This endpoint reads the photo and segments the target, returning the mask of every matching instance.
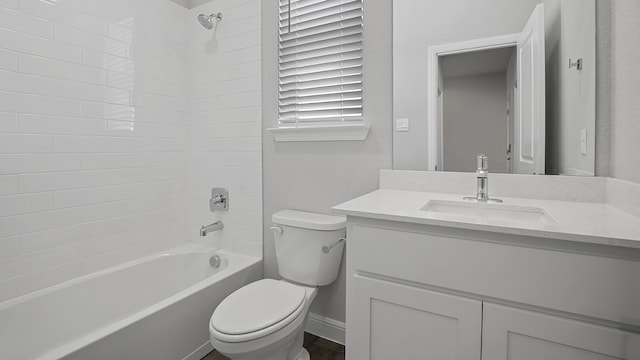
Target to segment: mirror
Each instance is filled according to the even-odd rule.
[[[463,171],[475,171],[475,155],[480,152],[488,153],[490,172],[578,175],[593,176],[595,165],[595,26],[595,0],[521,0],[515,1],[493,0],[455,0],[451,1],[421,0],[395,0],[393,4],[393,100],[394,110],[393,169]]]

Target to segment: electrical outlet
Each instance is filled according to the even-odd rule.
[[[584,128],[580,130],[580,150],[583,155],[586,155],[587,153],[587,129],[584,129]]]

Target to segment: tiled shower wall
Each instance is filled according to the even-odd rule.
[[[190,103],[189,152],[186,176],[187,198],[187,226],[189,239],[197,238],[200,226],[221,219],[225,225],[224,230],[209,235],[200,241],[220,241],[222,246],[257,257],[262,257],[262,178],[261,131],[261,0],[216,0],[190,10],[187,20],[187,25],[189,51],[186,63]],[[213,186],[229,188],[230,194],[230,208],[228,212],[210,213],[208,200]],[[224,16],[213,32],[205,30],[195,19],[199,13],[208,14],[222,12]]]
[[[223,53],[237,51],[232,46],[235,36],[242,38],[247,31],[231,22],[224,42],[222,25],[213,33],[200,27],[191,12],[167,0],[1,0],[0,5],[0,301],[62,281],[178,245],[196,237],[192,221],[186,222],[187,214],[199,214],[186,203],[209,205],[202,189],[213,186],[228,186],[233,193],[232,207],[225,232],[210,239],[219,245],[255,253],[262,236],[252,240],[250,223],[239,219],[242,210],[249,214],[261,211],[260,166],[249,154],[259,150],[252,133],[244,126],[254,106],[227,92],[216,77],[215,67],[222,68],[227,81],[245,77],[226,67],[241,64],[243,59],[227,58]],[[215,216],[207,211],[196,220],[208,223]],[[205,40],[207,35],[217,37],[215,46]],[[238,178],[245,180],[239,184],[223,183]],[[238,230],[231,226],[235,221],[243,225]],[[220,111],[224,120],[211,116]],[[201,129],[192,132],[190,123]],[[205,96],[190,99],[197,92]],[[206,183],[199,176],[209,174]]]

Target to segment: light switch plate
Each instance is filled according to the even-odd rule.
[[[396,119],[396,131],[399,132],[405,132],[409,131],[409,119],[405,118],[401,118],[403,119]]]

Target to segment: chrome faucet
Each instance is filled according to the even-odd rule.
[[[481,153],[477,155],[477,167],[476,171],[477,185],[477,193],[475,197],[464,197],[464,200],[467,200],[481,202],[497,202],[499,203],[503,201],[499,199],[491,199],[489,196],[488,169],[488,157],[484,154]]]
[[[227,189],[223,188],[213,188],[211,192],[211,199],[209,200],[210,204],[210,209],[213,213],[217,210],[228,211],[229,207],[229,194]]]
[[[225,227],[224,226],[221,220],[220,220],[211,224],[204,226],[201,227],[200,232],[200,236],[207,236],[208,233],[215,231],[221,230]]]

